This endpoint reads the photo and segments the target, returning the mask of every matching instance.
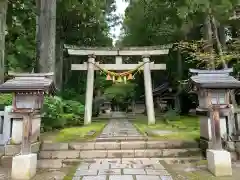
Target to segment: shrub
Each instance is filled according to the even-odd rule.
[[[63,103],[61,99],[61,98],[54,96],[56,97],[49,97],[45,98],[43,108],[42,110],[43,114],[42,121],[42,125],[44,129],[44,131],[46,131],[57,128],[63,128],[66,123],[66,121],[63,117],[62,119],[62,114],[64,114],[63,107],[64,104]]]
[[[68,100],[65,101],[58,97],[49,97],[45,99],[43,109],[44,115],[43,117],[42,124],[45,132],[54,129],[59,129],[68,126],[73,126],[82,125],[83,122],[83,118],[84,106],[80,103],[76,101]]]
[[[83,116],[78,115],[74,114],[63,114],[62,117],[63,118],[66,120],[66,126],[70,127],[75,126],[79,126],[83,125],[84,121],[83,120]]]
[[[73,126],[82,125],[83,121],[84,106],[80,102],[69,100],[63,101],[60,97],[56,96],[54,97],[45,97],[45,98],[42,110],[43,115],[41,125],[44,131],[49,131],[54,129],[58,129],[62,128],[66,126]],[[12,105],[12,94],[0,94],[0,109],[2,104],[4,106],[11,105]]]
[[[179,111],[174,109],[168,109],[168,111],[163,115],[165,122],[172,121],[174,121],[180,119]]]
[[[84,105],[83,105],[79,102],[71,100],[68,100],[64,101],[64,112],[67,113],[82,114],[84,113]]]
[[[63,99],[67,100],[71,100],[74,99],[74,100],[83,104],[85,103],[85,94],[79,95],[79,93],[78,93],[73,89],[67,89],[63,90],[61,93],[60,91],[60,95]]]
[[[69,126],[73,126],[82,125],[83,121],[84,107],[85,106],[80,103],[81,102],[70,100],[68,100],[64,101],[64,113],[63,118],[66,119],[67,124],[65,125]]]

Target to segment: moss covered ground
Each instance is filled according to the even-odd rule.
[[[101,121],[93,122],[91,124],[78,127],[74,127],[66,128],[59,130],[51,132],[46,132],[41,135],[41,139],[42,141],[61,142],[71,142],[86,141],[95,139],[102,131],[105,126],[107,123],[107,121],[105,120],[99,120]],[[89,132],[95,132],[93,135],[89,134]]]
[[[138,130],[144,135],[146,131],[151,130],[161,130],[165,131],[168,130],[174,132],[170,134],[157,135],[153,135],[149,134],[147,135],[153,138],[165,140],[194,140],[199,139],[200,133],[200,126],[199,121],[197,116],[180,116],[174,120],[166,122],[162,117],[156,117],[156,124],[152,125],[148,125],[147,116],[141,115],[136,118],[133,122],[133,123]]]

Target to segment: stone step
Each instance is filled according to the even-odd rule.
[[[91,164],[95,163],[99,159],[41,159],[39,160],[38,161],[38,168],[47,169],[56,169],[64,167],[68,167],[73,165],[77,165],[83,162]],[[154,158],[152,159],[163,160],[167,162],[183,163],[183,164],[191,162],[196,162],[203,159],[201,157],[197,156],[196,157],[192,156],[193,157],[187,157],[169,158]],[[114,162],[115,160],[119,160],[120,159],[111,158],[110,160]],[[125,158],[123,160],[130,160],[133,158]],[[142,160],[145,158],[134,158],[134,160],[140,159]],[[150,158],[146,158],[147,160]]]
[[[49,151],[56,150],[60,151],[73,150],[129,150],[144,149],[142,150],[149,149],[176,149],[199,148],[199,144],[197,142],[193,141],[149,141],[139,140],[137,141],[124,141],[104,142],[106,141],[98,142],[92,142],[72,143],[43,143],[41,147],[42,152],[43,151]]]
[[[96,140],[96,142],[105,142],[103,141],[107,142],[106,141],[110,142],[119,141],[131,141],[144,140],[144,141],[148,140],[148,138],[144,136],[122,136],[110,137],[106,137],[100,136],[102,137],[98,137]]]
[[[0,162],[1,167],[6,168],[11,168],[12,166],[12,160],[13,156],[2,156]]]
[[[102,158],[148,158],[169,157],[186,157],[197,156],[201,156],[201,152],[199,148],[190,148],[188,149],[133,149],[121,150],[123,149],[115,150],[90,150],[92,151],[86,150],[80,150],[82,151],[77,150],[57,151],[41,151],[39,154],[39,158],[42,159],[76,159],[80,158],[81,159]]]

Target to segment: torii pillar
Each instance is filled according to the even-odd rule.
[[[94,73],[95,69],[94,65],[96,56],[94,55],[88,55],[87,75],[87,82],[86,93],[85,106],[84,121],[84,125],[91,124],[92,114],[92,105],[93,99],[94,81]]]
[[[142,56],[142,57],[144,64],[144,77],[145,95],[145,101],[147,110],[148,122],[149,125],[154,124],[155,124],[155,119],[154,104],[153,100],[152,85],[151,73],[150,62],[150,57],[151,56],[147,55]]]

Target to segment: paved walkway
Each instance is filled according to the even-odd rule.
[[[104,129],[103,131],[97,139],[98,140],[108,140],[125,139],[142,139],[144,138],[137,130],[126,118],[123,113],[119,112],[114,112],[112,116],[112,119]]]
[[[125,158],[121,159],[97,159],[89,161],[85,161],[80,164],[72,180],[172,180],[171,176],[165,168],[160,163],[159,159],[155,158],[148,158],[134,159]]]
[[[118,159],[96,159],[82,160],[78,167],[72,180],[172,180],[171,176],[165,168],[160,162],[160,159],[156,158],[120,158]],[[108,141],[120,139],[142,139],[144,138],[130,122],[125,118],[123,113],[118,112],[113,114],[113,118],[104,129],[103,131],[97,139],[98,140]],[[57,170],[46,170],[48,171],[38,172],[37,176],[32,179],[37,180],[43,179],[50,180],[54,179],[59,180],[63,179],[64,175],[67,174],[63,171]],[[8,175],[6,174],[5,176],[0,178],[7,179]],[[1,176],[1,170],[0,173]]]
[[[172,180],[171,176],[160,163],[159,159],[141,158],[142,159],[124,158],[122,159],[96,159],[92,160],[84,161],[78,167],[73,180]],[[123,113],[119,112],[115,112],[112,117],[113,117],[100,135],[96,140],[104,140],[108,141],[120,139],[143,139],[144,137],[137,130],[126,118]]]

